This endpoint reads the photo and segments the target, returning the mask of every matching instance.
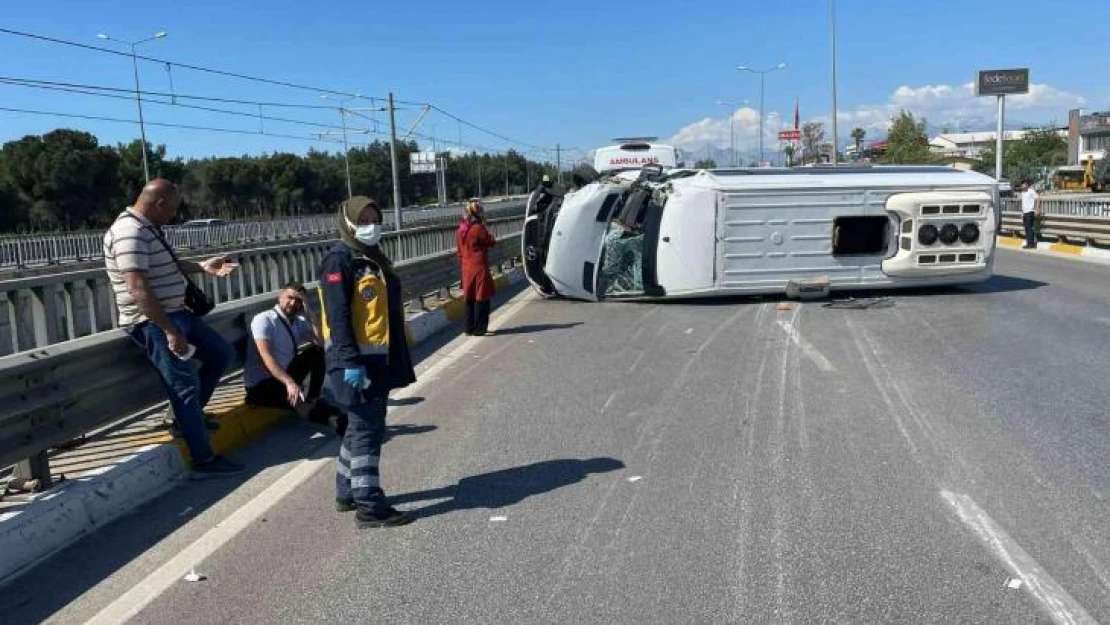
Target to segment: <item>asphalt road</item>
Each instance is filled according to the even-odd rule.
[[[386,490],[419,519],[405,528],[363,531],[333,509],[332,441],[294,423],[243,454],[257,474],[241,485],[187,484],[39,567],[4,591],[0,606],[4,622],[77,622],[131,606],[139,623],[291,623],[350,622],[453,623],[959,622],[964,623],[1110,622],[1110,385],[1110,266],[1002,250],[993,280],[973,288],[894,294],[889,307],[843,308],[748,299],[661,304],[585,304],[520,297],[495,312],[496,337],[454,340],[420,366],[427,383],[391,410],[392,434],[382,457]],[[137,594],[169,561],[173,581],[135,602]],[[193,584],[180,579],[189,567],[207,577]]]

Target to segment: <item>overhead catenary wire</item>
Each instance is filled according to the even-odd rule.
[[[326,88],[255,76],[213,68],[184,63],[142,55],[134,55],[135,59],[162,64],[166,64],[195,71],[294,89],[347,97],[368,98],[367,96]],[[0,33],[98,52],[120,56],[131,57],[130,53],[109,48],[7,28],[0,27]]]
[[[148,98],[143,100],[147,104],[154,104],[179,108],[272,121],[329,129],[342,129],[338,125],[287,118],[270,116],[258,113],[215,108],[196,105],[176,103],[170,101]],[[62,92],[73,93],[95,97],[125,100],[133,100],[133,95],[127,95],[97,91],[76,87],[70,87],[39,85],[21,81],[11,81],[0,77],[0,85],[8,85]],[[146,96],[148,92],[141,92]]]
[[[319,105],[306,105],[276,102],[237,99],[140,90],[144,102],[165,106],[236,116],[268,121],[280,122],[333,130],[342,130],[342,126],[332,124],[280,117],[257,112],[237,111],[174,102],[173,98],[267,107],[299,108],[322,111],[333,111],[340,108],[348,114],[374,123],[373,129],[347,129],[352,132],[368,132],[386,137],[386,132],[379,129],[380,121],[360,111],[339,107]],[[60,92],[73,93],[95,97],[124,100],[133,100],[134,89],[10,76],[0,76],[0,85],[5,85]],[[451,145],[494,153],[504,150],[475,144],[459,144],[453,140],[414,132],[410,137]],[[539,156],[547,156],[546,150],[524,152]]]
[[[323,94],[374,101],[387,99],[379,96],[367,96],[333,89],[302,84],[289,81],[256,76],[214,68],[179,62],[143,55],[133,54],[120,50],[13,29],[0,27],[0,33],[39,41],[118,56],[129,57],[170,67],[174,66],[195,71],[260,83]],[[445,116],[465,126],[509,143],[550,153],[551,148],[539,146],[512,138],[462,118],[432,103],[395,100],[395,102],[408,105],[428,106]]]
[[[294,139],[302,141],[336,143],[340,140],[326,139],[318,139],[295,134],[286,134],[271,132],[261,132],[254,130],[245,130],[230,128],[216,128],[203,125],[150,121],[146,124],[162,128],[172,128],[184,130],[197,130],[209,132],[222,132],[234,134],[244,134],[263,135],[263,137],[274,137],[282,139]],[[126,119],[104,117],[104,115],[92,115],[77,113],[67,113],[56,111],[44,111],[36,109],[20,109],[9,107],[0,107],[0,112],[32,114],[33,115],[47,115],[51,117],[77,119],[91,121],[104,121],[116,123],[127,123],[139,125],[139,121]]]

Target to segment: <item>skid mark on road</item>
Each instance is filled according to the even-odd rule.
[[[1015,577],[1023,582],[1022,587],[1043,607],[1054,622],[1063,625],[1093,625],[1097,623],[1076,600],[1064,589],[1015,541],[966,494],[942,490],[940,494],[958,516],[1012,572]]]

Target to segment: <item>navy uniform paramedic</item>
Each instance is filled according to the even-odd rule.
[[[410,516],[391,507],[381,486],[379,466],[389,391],[409,385],[416,380],[406,339],[401,286],[390,261],[380,248],[382,213],[373,199],[355,195],[340,208],[338,222],[340,242],[330,249],[319,267],[319,285],[322,308],[321,322],[326,348],[328,384],[339,407],[346,412],[348,422],[336,464],[337,506],[338,511],[356,511],[356,522],[359,527],[376,527],[401,525],[412,521]]]

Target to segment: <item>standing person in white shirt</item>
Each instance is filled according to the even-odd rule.
[[[1023,220],[1023,225],[1026,237],[1026,243],[1022,249],[1036,249],[1035,219],[1038,213],[1036,207],[1037,193],[1028,181],[1023,181],[1021,188],[1020,198]]]

